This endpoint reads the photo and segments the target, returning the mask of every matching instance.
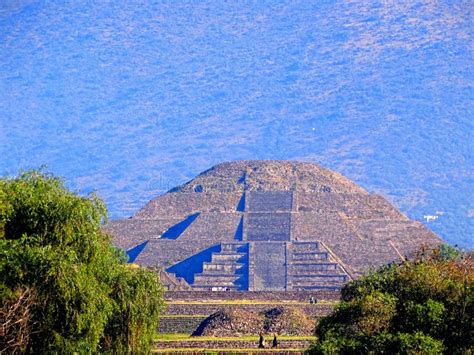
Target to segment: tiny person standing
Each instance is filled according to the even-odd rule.
[[[265,348],[265,340],[261,332],[259,334],[259,341],[258,348]]]
[[[278,342],[276,334],[274,332],[273,336],[274,335],[272,344],[272,348],[274,348],[278,347]]]

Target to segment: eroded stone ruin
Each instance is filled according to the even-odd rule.
[[[433,246],[443,241],[419,222],[411,221],[381,196],[369,193],[343,176],[311,163],[283,161],[237,161],[220,164],[202,173],[194,179],[152,200],[131,218],[111,222],[107,228],[113,236],[115,245],[127,250],[141,244],[133,256],[135,263],[164,270],[170,275],[166,278],[194,290],[289,291],[294,290],[337,290],[347,281],[357,277],[369,268],[400,260],[413,254],[422,246]]]

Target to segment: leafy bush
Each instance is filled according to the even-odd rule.
[[[110,237],[101,230],[101,226],[106,220],[106,208],[102,201],[93,194],[87,197],[81,197],[67,190],[61,180],[45,173],[32,171],[24,173],[13,179],[8,178],[0,179],[0,299],[1,303],[0,320],[1,324],[0,351],[55,352],[93,352],[98,351],[145,352],[149,350],[162,304],[162,291],[156,274],[142,269],[131,269],[125,262],[124,253],[111,246]]]
[[[436,354],[444,351],[451,354],[472,352],[474,348],[474,263],[471,255],[461,253],[449,247],[443,246],[433,251],[421,251],[414,260],[385,266],[374,272],[369,273],[357,280],[349,283],[342,290],[341,301],[330,316],[320,319],[316,333],[320,341],[310,349],[311,353],[319,354],[348,353],[410,353]]]

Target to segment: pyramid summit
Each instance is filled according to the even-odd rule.
[[[251,161],[238,161],[221,163],[202,173],[189,182],[175,188],[169,192],[239,192],[251,190],[278,191],[330,192],[347,193],[364,193],[365,191],[347,178],[313,163],[289,161],[265,160],[255,160]]]
[[[269,160],[265,161],[238,161],[219,164],[200,174],[192,180],[152,200],[129,219],[112,221],[106,229],[114,236],[113,243],[126,250],[149,241],[134,261],[140,265],[167,270],[169,280],[175,277],[176,283],[197,290],[225,289],[246,291],[275,290],[338,290],[348,280],[356,278],[369,268],[400,260],[415,253],[421,246],[432,246],[442,243],[441,239],[419,222],[411,221],[381,196],[369,193],[350,180],[339,174],[311,163]]]

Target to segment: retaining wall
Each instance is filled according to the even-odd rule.
[[[199,326],[208,316],[206,315],[201,317],[161,317],[159,322],[158,331],[160,333],[183,333],[192,334]]]
[[[277,307],[285,309],[301,309],[305,314],[317,317],[325,316],[330,313],[333,308],[333,304],[283,304],[279,303],[271,304],[211,304],[213,303],[205,304],[182,304],[172,303],[167,305],[167,309],[163,314],[168,316],[177,315],[210,315],[220,310],[228,311],[234,309],[257,312],[265,311]]]
[[[179,349],[183,348],[206,349],[258,349],[258,340],[251,341],[247,340],[222,340],[202,341],[189,339],[191,340],[175,341],[155,341],[154,347],[160,349]],[[312,341],[308,340],[279,340],[279,347],[275,350],[282,349],[307,349],[311,345]],[[267,347],[270,351],[272,337],[267,335],[266,340]]]
[[[325,300],[336,301],[340,299],[340,294],[338,291],[319,290],[315,291],[167,291],[164,295],[165,300],[170,301],[214,301],[218,300],[222,301],[239,300],[250,300],[270,302],[273,301],[290,301],[309,302],[310,298],[313,297],[320,300]]]

